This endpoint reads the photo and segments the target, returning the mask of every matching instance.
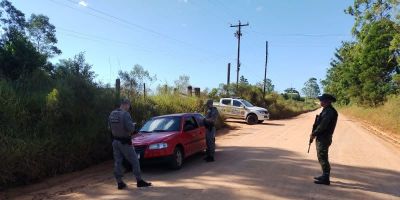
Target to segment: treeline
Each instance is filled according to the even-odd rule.
[[[61,52],[56,46],[55,27],[49,22],[49,18],[43,15],[33,15],[28,18],[8,1],[4,0],[0,4],[0,23],[1,27],[0,50],[0,155],[0,188],[26,183],[62,172],[73,171],[101,161],[110,158],[109,134],[106,128],[106,120],[110,111],[114,106],[114,95],[112,90],[94,81],[95,75],[90,65],[86,63],[82,53],[70,59],[60,60],[57,64],[53,64],[48,60]]]
[[[400,95],[400,59],[399,55],[400,51],[400,28],[399,1],[387,0],[366,0],[364,1],[354,1],[354,5],[349,7],[345,12],[354,17],[355,23],[351,33],[354,35],[354,41],[343,42],[340,48],[337,49],[335,56],[331,63],[331,68],[328,70],[326,79],[322,81],[325,91],[336,95],[339,103],[343,105],[355,104],[361,106],[371,106],[373,107],[381,105],[387,100],[390,95]]]

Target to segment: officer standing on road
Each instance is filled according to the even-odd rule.
[[[213,106],[213,100],[209,99],[206,104],[207,108],[206,116],[205,117],[204,122],[206,129],[206,140],[207,148],[206,152],[207,156],[204,160],[208,162],[213,162],[215,161],[214,157],[215,149],[215,141],[216,129],[215,125],[217,120],[218,115],[218,111],[216,107]]]
[[[111,128],[113,139],[112,143],[114,160],[114,175],[116,179],[117,183],[118,189],[122,189],[126,188],[126,184],[122,180],[123,174],[121,168],[123,157],[132,165],[133,173],[137,181],[137,187],[146,187],[151,186],[151,183],[146,182],[141,178],[141,174],[139,161],[136,153],[132,145],[131,134],[134,132],[135,126],[130,115],[128,111],[130,108],[130,101],[127,99],[122,99],[121,103],[119,108],[111,112],[109,119],[109,127]]]
[[[331,168],[328,159],[328,154],[329,148],[332,142],[332,137],[336,126],[338,115],[337,111],[335,109],[331,104],[336,101],[335,97],[329,94],[324,94],[318,97],[320,104],[323,108],[323,109],[318,118],[317,125],[315,129],[310,136],[310,143],[316,138],[316,144],[317,154],[318,160],[321,166],[323,174],[320,176],[313,178],[315,179],[314,184],[321,184],[330,185],[330,172]]]

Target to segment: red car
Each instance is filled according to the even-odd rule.
[[[184,113],[182,114],[174,114],[155,117],[146,122],[137,135],[131,139],[140,160],[143,161],[163,161],[168,162],[173,169],[181,169],[184,159],[196,153],[206,150],[205,133],[206,130],[203,123],[204,116],[197,113]]]

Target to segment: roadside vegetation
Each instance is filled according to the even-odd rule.
[[[327,73],[326,79],[322,81],[325,91],[334,94],[338,100],[338,104],[342,107],[341,111],[346,114],[357,117],[382,128],[400,134],[399,125],[400,114],[398,110],[400,91],[400,16],[398,8],[400,1],[385,0],[381,1],[373,0],[355,1],[353,6],[349,7],[345,12],[354,17],[355,21],[352,33],[354,37],[354,41],[343,42],[336,52],[330,68]]]
[[[374,125],[377,128],[381,130],[395,134],[400,137],[400,96],[390,96],[384,104],[380,106],[374,107],[362,107],[354,105],[340,108],[340,111],[346,115],[352,116]]]
[[[0,189],[34,182],[50,176],[82,169],[89,166],[112,158],[110,133],[107,129],[107,119],[110,111],[116,108],[119,97],[129,97],[132,101],[132,116],[140,125],[153,116],[175,113],[190,112],[204,112],[204,101],[209,98],[217,98],[234,95],[242,97],[259,106],[265,106],[270,110],[272,118],[276,119],[294,116],[317,108],[311,95],[305,100],[297,91],[287,90],[283,95],[274,91],[270,79],[267,94],[264,98],[260,85],[251,85],[243,78],[238,91],[234,91],[234,85],[217,88],[210,91],[206,89],[197,96],[188,95],[189,77],[185,75],[180,76],[172,85],[167,84],[159,85],[155,91],[146,88],[145,84],[153,84],[157,77],[151,74],[139,65],[135,65],[130,72],[120,71],[121,89],[119,92],[112,86],[95,81],[95,72],[91,70],[91,65],[86,62],[84,53],[79,53],[73,58],[60,60],[55,63],[49,61],[62,52],[57,47],[56,29],[50,22],[49,18],[43,15],[33,15],[27,17],[12,5],[10,1],[2,0],[0,4],[0,25],[1,29],[0,48],[0,144],[0,153],[1,157],[0,168]],[[224,124],[221,117],[217,125],[220,129]],[[231,93],[227,92],[230,86]]]

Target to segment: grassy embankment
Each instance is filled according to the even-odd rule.
[[[343,107],[339,108],[340,112],[346,115],[360,119],[375,126],[380,129],[384,131],[392,133],[400,137],[400,96],[393,96],[388,98],[388,100],[381,106],[373,108],[360,107],[355,105]]]

